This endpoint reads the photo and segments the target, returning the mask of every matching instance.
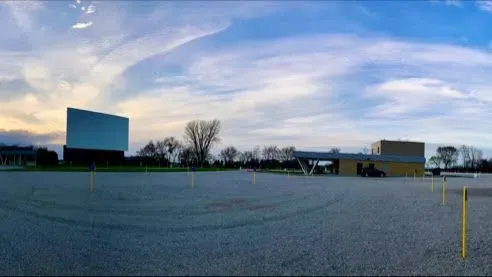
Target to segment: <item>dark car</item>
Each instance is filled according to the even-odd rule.
[[[364,177],[386,177],[386,173],[385,172],[375,168],[363,168],[361,172],[361,176]]]

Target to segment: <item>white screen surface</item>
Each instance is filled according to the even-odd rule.
[[[94,112],[71,108],[67,108],[67,130],[66,147],[71,148],[103,150],[127,151],[129,142],[129,120],[128,118]]]

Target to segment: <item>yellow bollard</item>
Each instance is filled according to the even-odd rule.
[[[432,174],[431,181],[431,191],[433,194],[434,190],[434,179]]]
[[[462,258],[465,258],[466,256],[466,232],[467,212],[467,189],[466,184],[463,188],[463,195],[462,206],[463,204],[462,211]]]
[[[253,184],[256,184],[256,172],[253,172]]]
[[[192,188],[194,188],[195,178],[195,174],[193,171],[191,177]]]
[[[445,205],[445,200],[446,202],[445,197],[446,181],[445,177],[444,176],[442,183],[442,205]]]

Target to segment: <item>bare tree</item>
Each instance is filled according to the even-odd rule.
[[[194,163],[195,159],[193,150],[189,145],[188,147],[184,147],[181,152],[181,160],[187,165],[185,166],[189,166]]]
[[[293,159],[293,156],[295,151],[295,147],[293,146],[286,146],[288,147],[284,147],[279,150],[279,157],[281,161],[288,161]]]
[[[248,152],[246,151],[244,152],[240,152],[238,156],[239,158],[239,162],[242,164],[246,163],[248,161],[247,158],[246,152]]]
[[[280,148],[277,147],[279,146],[275,146],[275,147],[271,149],[273,159],[276,160],[280,160]]]
[[[470,165],[473,170],[478,166],[480,161],[482,160],[483,154],[482,150],[478,149],[474,147],[469,147],[470,159]]]
[[[279,149],[276,145],[273,145],[269,146],[265,146],[263,149],[262,154],[264,159],[267,160],[272,160],[279,159],[279,153],[280,153]]]
[[[472,146],[462,145],[459,149],[459,155],[461,156],[463,163],[463,167],[467,169],[472,169],[472,170],[479,166],[480,162],[481,161],[483,156],[483,152],[479,149],[476,148]]]
[[[368,154],[369,152],[369,148],[365,147],[362,149],[362,153],[364,154]]]
[[[250,152],[251,154],[251,159],[255,160],[259,160],[260,158],[260,146],[255,146],[252,152]]]
[[[157,159],[160,161],[160,160],[164,160],[167,150],[164,141],[157,141],[155,145]]]
[[[457,157],[457,153],[458,153],[456,148],[452,146],[445,146],[443,147],[438,147],[437,150],[437,156],[441,161],[444,165],[444,169],[447,170],[449,166],[453,165],[452,164],[456,163]]]
[[[429,159],[428,163],[432,166],[438,168],[440,168],[441,162],[440,158],[437,156],[433,156]]]
[[[194,120],[187,123],[185,129],[185,138],[191,147],[193,151],[198,163],[202,166],[206,160],[211,149],[214,144],[220,141],[219,134],[221,128],[221,124],[219,120],[214,119],[210,121],[198,120]]]
[[[340,148],[331,148],[329,152],[329,153],[333,153],[337,154],[340,153]]]
[[[229,163],[233,162],[235,160],[239,153],[237,149],[233,146],[229,146],[221,150],[219,156],[225,161],[223,162]]]
[[[210,153],[207,156],[206,160],[211,166],[217,158],[216,156]]]
[[[180,153],[182,146],[181,142],[174,137],[172,136],[164,139],[163,143],[165,146],[168,158],[170,162],[170,166],[175,162]]]
[[[248,162],[254,159],[254,152],[252,151],[244,151],[242,154],[242,159],[245,161],[243,162]]]
[[[148,142],[144,147],[137,151],[137,156],[142,157],[153,158],[157,158],[158,155],[157,152],[156,146],[152,140]]]
[[[461,155],[463,163],[463,167],[466,168],[470,167],[470,163],[471,159],[470,154],[470,148],[466,145],[462,145],[459,149],[459,155]]]
[[[264,147],[262,151],[262,157],[264,160],[268,160],[271,159],[271,152],[269,147],[265,146]]]

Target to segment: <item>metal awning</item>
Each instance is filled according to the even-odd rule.
[[[360,161],[371,161],[394,162],[417,163],[425,164],[426,160],[425,157],[408,156],[388,155],[374,155],[362,154],[342,153],[320,152],[295,151],[293,155],[299,163],[305,175],[312,175],[315,168],[320,161],[329,161],[342,159],[346,159]],[[311,169],[309,169],[308,164],[305,162],[310,160],[314,161]]]
[[[346,159],[362,161],[373,161],[396,162],[419,163],[425,163],[426,161],[425,157],[410,156],[388,155],[375,155],[363,154],[341,153],[319,152],[295,151],[293,155],[295,158],[299,158],[313,160],[327,160]]]
[[[36,151],[30,150],[0,150],[0,155],[35,155],[36,153]]]

